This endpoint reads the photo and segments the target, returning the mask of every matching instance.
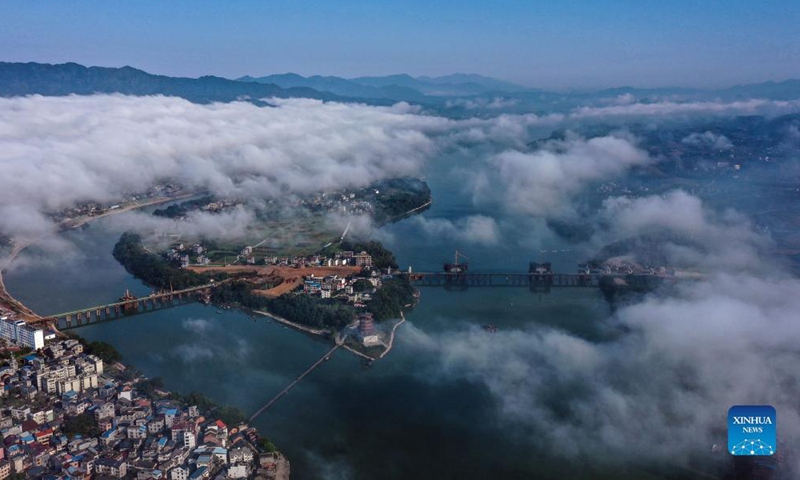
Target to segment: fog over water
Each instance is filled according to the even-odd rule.
[[[627,131],[591,138],[573,135],[529,149],[528,142],[546,135],[558,119],[541,116],[509,116],[459,122],[426,116],[405,105],[382,109],[289,101],[272,110],[240,104],[198,107],[169,99],[147,99],[167,109],[160,120],[169,123],[172,108],[186,110],[252,139],[251,147],[239,146],[238,138],[203,152],[154,148],[159,160],[149,160],[169,176],[206,164],[212,173],[192,180],[215,191],[253,194],[277,187],[300,194],[314,178],[332,178],[337,187],[399,174],[423,174],[435,198],[430,211],[371,232],[396,252],[400,264],[419,270],[440,269],[457,248],[469,255],[471,271],[526,271],[529,260],[551,260],[556,271],[569,272],[607,243],[642,234],[663,237],[668,260],[704,273],[703,279],[678,285],[612,311],[597,289],[556,289],[546,296],[519,289],[422,290],[421,304],[410,314],[389,357],[366,369],[354,356],[340,352],[255,422],[291,458],[296,478],[643,478],[643,472],[710,454],[711,444],[722,443],[727,407],[736,404],[773,404],[779,412],[781,442],[796,445],[800,429],[797,407],[800,328],[796,323],[800,284],[774,254],[774,239],[758,230],[750,217],[733,209],[715,208],[687,191],[601,199],[588,208],[580,202],[600,182],[623,179],[632,170],[657,163]],[[244,314],[191,305],[81,329],[86,338],[108,340],[147,375],[165,377],[167,389],[199,391],[252,412],[328,349],[327,344]],[[140,295],[150,291],[116,264],[109,253],[122,230],[137,224],[153,229],[140,212],[103,220],[30,250],[6,277],[10,292],[42,314],[107,302],[129,287]],[[300,132],[285,152],[277,151],[245,122],[234,120],[242,113],[257,116],[269,131],[273,115],[291,115],[311,123],[309,135],[331,149],[318,155],[298,151],[306,142]],[[53,138],[39,144],[8,126],[0,142],[13,138],[23,153],[0,158],[28,171],[21,159],[30,154],[44,162],[51,158]],[[44,212],[55,203],[22,185],[18,198],[33,198],[1,213],[12,227],[19,212]],[[547,220],[578,219],[592,229],[588,238],[569,243],[547,228]],[[733,106],[683,106],[677,114],[735,114],[764,104],[741,102]],[[283,159],[289,175],[274,164],[257,176],[239,175],[261,156]],[[87,177],[107,180],[119,174],[98,157]],[[104,101],[121,103],[102,115],[137,112],[137,102],[117,97]],[[643,105],[612,106],[611,116],[651,114]],[[104,121],[77,122],[102,137]],[[65,152],[63,162],[86,162],[86,155]],[[153,138],[134,146],[134,161]],[[495,335],[479,328],[487,322],[500,327]],[[184,143],[197,132],[173,134]],[[334,130],[343,122],[352,139]],[[74,149],[76,138],[68,138],[63,148]],[[596,114],[577,110],[573,119]],[[57,103],[35,108],[68,108]],[[69,97],[64,102],[93,102]]]

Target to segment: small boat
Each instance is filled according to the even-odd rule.
[[[216,314],[222,314],[222,311],[218,310],[217,309]]]
[[[482,326],[482,328],[483,330],[489,333],[496,333],[498,329],[494,324],[486,324]]]

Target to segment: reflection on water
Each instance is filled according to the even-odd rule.
[[[511,433],[498,413],[496,400],[486,386],[464,377],[435,376],[435,366],[443,361],[435,344],[492,322],[501,333],[538,327],[563,329],[595,342],[614,334],[597,321],[608,315],[608,307],[595,289],[555,289],[548,295],[536,295],[524,288],[470,288],[460,292],[428,287],[422,291],[421,304],[409,314],[391,354],[367,369],[357,357],[340,350],[255,422],[291,459],[295,478],[475,478],[599,478],[598,473],[542,457],[527,440],[533,432]],[[163,376],[167,388],[184,392],[197,390],[216,400],[253,412],[322,355],[330,345],[261,318],[253,319],[241,313],[193,304],[84,327],[75,331],[91,340],[104,340],[117,346],[124,358],[150,376]],[[120,233],[109,222],[101,221],[85,229],[64,234],[77,248],[70,253],[30,250],[32,262],[7,274],[9,291],[40,313],[49,314],[115,301],[127,287],[136,295],[149,295],[150,289],[131,277],[111,258],[111,250]],[[529,260],[539,260],[540,250],[569,250],[547,234],[534,222],[500,217],[511,237],[496,245],[454,245],[446,238],[431,238],[420,231],[419,222],[412,218],[385,228],[381,235],[388,237],[401,265],[413,264],[415,269],[439,269],[456,248],[470,253],[472,270],[525,271]],[[470,208],[469,200],[454,186],[429,180],[435,196],[433,207],[424,214],[426,219],[457,219],[464,215],[491,214]],[[560,251],[549,257],[556,269],[571,272],[580,259],[579,252]],[[493,342],[493,334],[484,333],[486,342]],[[416,343],[425,338],[426,349]]]

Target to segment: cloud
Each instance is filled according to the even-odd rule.
[[[183,344],[173,348],[173,355],[185,363],[194,363],[200,361],[213,359],[215,357],[215,353],[211,346],[194,344]]]
[[[274,107],[260,108],[244,102],[201,105],[170,97],[129,97],[116,95],[56,97],[32,97],[0,99],[0,164],[4,173],[0,180],[0,222],[8,229],[27,234],[49,228],[42,215],[88,201],[115,202],[126,192],[146,191],[154,182],[169,180],[222,196],[247,197],[274,197],[365,185],[384,178],[416,174],[423,159],[435,151],[435,144],[428,134],[450,129],[446,119],[413,114],[407,104],[383,108],[352,104],[324,103],[312,100],[274,100]]]
[[[188,319],[184,319],[181,323],[183,328],[191,332],[206,332],[212,329],[214,326],[211,322],[205,319],[195,318],[190,318]]]
[[[759,99],[748,99],[748,100],[729,102],[714,101],[688,102],[665,101],[650,103],[632,103],[599,107],[579,107],[570,112],[568,118],[576,120],[585,119],[595,119],[608,120],[614,117],[662,117],[696,115],[748,115],[763,114],[774,115],[795,112],[800,110],[800,100],[782,101]]]
[[[130,230],[151,234],[158,232],[165,235],[193,238],[205,237],[221,240],[234,240],[244,238],[249,232],[250,225],[256,224],[256,217],[253,208],[240,207],[227,210],[217,213],[211,213],[199,211],[190,212],[184,220],[173,219],[155,216],[146,213],[136,212],[123,216],[113,216],[108,219],[109,225],[112,229],[121,231]]]
[[[571,136],[563,140],[548,141],[541,149],[529,153],[516,150],[508,150],[493,157],[490,161],[490,168],[495,168],[501,182],[506,205],[514,210],[536,216],[561,216],[570,214],[572,210],[572,200],[588,185],[594,182],[610,179],[623,174],[633,167],[647,164],[650,160],[647,154],[636,146],[631,139],[620,136],[597,137],[589,139]],[[489,184],[484,177],[478,181],[485,189]]]
[[[729,139],[723,135],[719,135],[709,131],[702,133],[693,133],[682,139],[681,142],[688,145],[694,146],[711,148],[717,150],[726,150],[730,149],[734,146]]]
[[[498,226],[494,218],[482,215],[474,215],[461,218],[455,221],[439,218],[413,217],[411,221],[415,223],[425,235],[431,238],[446,238],[456,242],[489,246],[497,244],[500,240],[500,234]]]
[[[508,99],[500,97],[489,98],[481,97],[476,98],[461,98],[453,100],[449,100],[445,103],[446,108],[463,108],[469,110],[484,109],[493,110],[497,110],[509,108],[516,106],[518,104],[518,100],[514,99]]]
[[[436,361],[425,363],[418,372],[420,379],[434,383],[468,380],[485,386],[495,398],[504,431],[552,454],[597,465],[608,462],[665,462],[680,464],[697,452],[710,452],[712,444],[723,444],[727,408],[737,404],[772,404],[780,411],[782,446],[800,440],[800,417],[795,400],[800,393],[796,364],[800,361],[800,327],[795,320],[800,309],[800,280],[788,275],[770,255],[771,240],[756,232],[747,218],[731,210],[715,211],[684,191],[674,191],[662,196],[607,199],[598,213],[596,223],[604,229],[595,240],[600,244],[646,233],[664,239],[667,244],[679,237],[690,241],[671,244],[672,258],[701,266],[708,276],[647,295],[606,318],[597,318],[597,329],[607,333],[608,340],[594,341],[531,321],[521,328],[504,328],[492,335],[475,326],[440,332],[426,332],[411,324],[403,332],[404,347],[434,356]],[[788,464],[797,470],[797,459],[791,459]]]
[[[743,215],[731,209],[717,212],[704,206],[700,199],[683,191],[677,190],[661,196],[650,196],[638,198],[615,197],[605,200],[598,216],[600,223],[605,226],[605,231],[597,236],[594,242],[602,244],[642,235],[649,235],[662,238],[673,265],[694,266],[709,271],[730,271],[771,272],[776,268],[775,262],[766,255],[772,245],[771,240],[755,232],[752,223]],[[671,243],[675,239],[680,239],[681,243]]]
[[[269,99],[272,107],[259,107],[243,102],[197,105],[178,98],[158,96],[95,95],[91,96],[44,97],[36,96],[0,99],[0,187],[0,225],[4,232],[29,237],[54,230],[48,215],[84,202],[114,203],[129,194],[145,191],[157,182],[172,181],[194,190],[207,190],[218,196],[244,198],[251,202],[267,198],[283,200],[314,192],[364,186],[386,178],[418,175],[426,160],[443,149],[480,144],[525,146],[531,125],[552,124],[561,117],[543,118],[536,115],[499,115],[490,119],[471,118],[458,121],[422,114],[420,108],[401,103],[391,107],[375,107],[358,104],[325,103],[307,99]],[[208,221],[210,217],[194,216],[192,222]]]
[[[796,292],[800,285],[797,280],[767,280],[738,276],[723,276],[684,288],[679,295],[668,298],[652,298],[640,304],[622,309],[613,320],[624,334],[609,343],[594,343],[561,331],[537,327],[499,332],[490,338],[478,328],[443,334],[427,334],[411,326],[404,333],[411,348],[428,350],[440,358],[420,375],[435,383],[445,379],[466,379],[484,384],[497,399],[499,411],[508,430],[536,432],[528,441],[558,456],[602,462],[606,459],[680,462],[696,451],[710,451],[712,443],[724,443],[724,437],[713,433],[724,428],[727,407],[737,404],[773,404],[781,414],[781,432],[787,444],[800,433],[800,421],[793,401],[800,393],[795,366],[800,359],[800,328],[791,320],[800,305]]]

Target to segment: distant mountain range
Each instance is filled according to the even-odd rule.
[[[430,101],[429,97],[471,96],[493,94],[501,95],[505,93],[531,91],[532,89],[511,83],[475,74],[456,74],[440,77],[414,77],[404,74],[370,77],[360,77],[349,79],[330,76],[317,76],[305,77],[292,73],[253,77],[248,76],[242,77],[238,81],[274,84],[285,88],[294,87],[305,87],[347,96],[356,96],[366,98],[386,98],[417,102]]]
[[[149,95],[158,94],[181,97],[196,103],[225,102],[244,99],[256,103],[267,97],[291,98],[297,97],[346,102],[358,101],[374,105],[388,105],[398,101],[405,101],[429,107],[438,112],[453,116],[495,112],[499,110],[517,112],[538,110],[563,111],[581,105],[606,105],[621,97],[625,101],[653,102],[665,100],[683,101],[738,100],[757,98],[787,100],[800,98],[800,79],[736,86],[724,89],[656,88],[651,89],[624,87],[588,92],[550,92],[531,88],[475,74],[456,74],[439,77],[414,77],[404,74],[345,79],[333,76],[303,76],[291,73],[254,77],[247,76],[234,80],[211,76],[188,78],[155,75],[128,66],[120,68],[86,67],[75,63],[57,64],[0,62],[0,95],[5,97],[36,94],[53,96],[73,94],[116,93],[132,95]]]
[[[54,65],[37,63],[18,63],[0,62],[0,96],[9,97],[36,94],[48,96],[59,96],[71,94],[118,93],[132,95],[153,95],[158,94],[181,97],[196,103],[227,102],[242,99],[256,100],[269,97],[278,97],[282,98],[299,97],[327,100],[348,100],[331,93],[305,88],[283,88],[275,84],[247,83],[207,75],[196,79],[155,75],[127,66],[121,68],[87,67],[74,63]]]

